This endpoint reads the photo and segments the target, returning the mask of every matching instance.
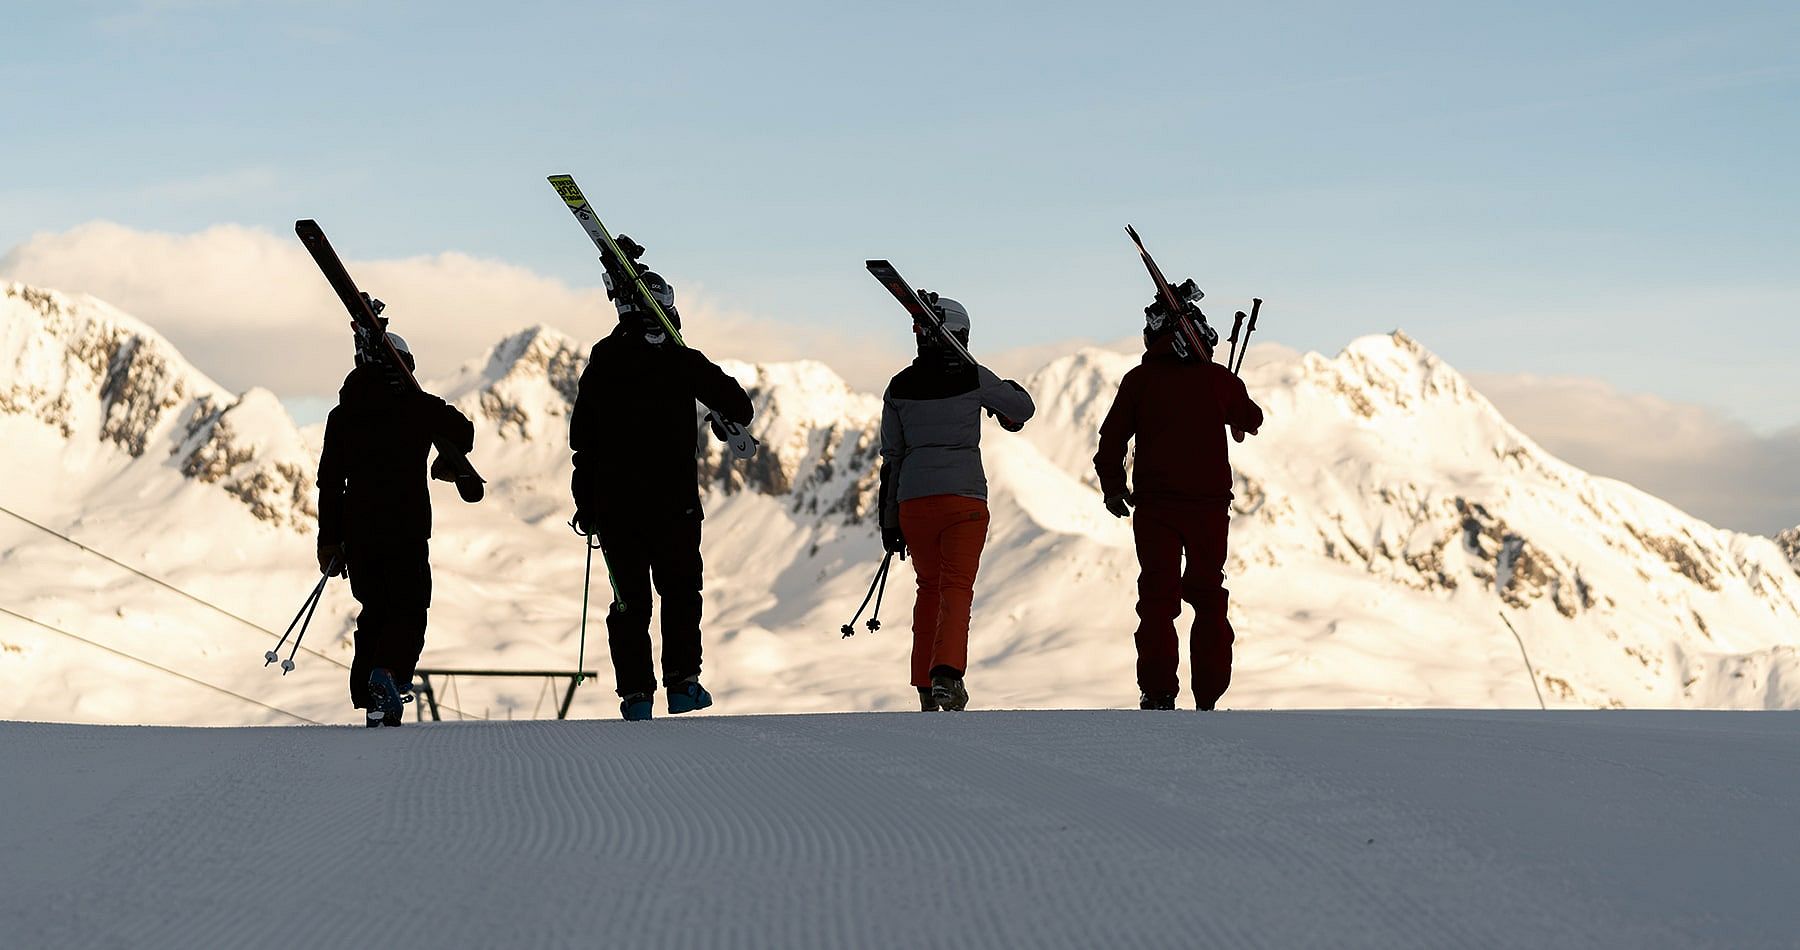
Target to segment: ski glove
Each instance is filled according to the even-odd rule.
[[[328,576],[345,576],[347,572],[347,565],[344,558],[344,546],[340,544],[328,544],[320,543],[317,548],[317,558],[320,571]]]
[[[898,525],[889,526],[884,524],[882,528],[882,534],[884,551],[896,554],[903,560],[907,557],[907,545],[901,529]]]
[[[1122,494],[1106,495],[1104,501],[1107,510],[1116,517],[1124,518],[1131,515],[1131,500],[1129,495]]]
[[[991,417],[995,419],[1002,428],[1009,432],[1017,432],[1022,430],[1024,423],[1016,421],[999,413],[992,409],[986,409],[987,414]]]
[[[590,537],[600,535],[600,519],[597,513],[584,509],[578,509],[574,516],[572,523],[578,533]]]

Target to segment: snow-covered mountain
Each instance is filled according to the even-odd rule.
[[[1590,476],[1554,458],[1507,423],[1460,375],[1404,334],[1360,338],[1336,357],[1252,352],[1245,379],[1270,416],[1263,433],[1235,450],[1238,487],[1229,571],[1240,656],[1229,706],[1536,705],[1534,684],[1551,705],[1800,707],[1800,530],[1778,541],[1715,529],[1625,484]],[[224,394],[148,328],[100,302],[10,284],[0,305],[0,429],[15,461],[0,478],[0,503],[279,630],[316,577],[310,558],[316,432],[298,432],[269,393]],[[853,391],[825,365],[727,365],[753,393],[763,453],[746,466],[696,429],[706,488],[708,682],[729,712],[905,708],[909,567],[898,567],[882,631],[839,639],[880,555],[872,515],[879,399]],[[1133,356],[1090,348],[1056,360],[1025,379],[1041,413],[1019,436],[990,426],[984,437],[995,518],[978,585],[970,683],[979,706],[1098,706],[1131,704],[1134,561],[1128,525],[1103,512],[1089,464],[1098,423]],[[436,596],[426,662],[435,666],[568,667],[576,657],[584,548],[568,529],[566,420],[588,345],[541,325],[513,335],[434,385],[478,422],[475,464],[490,480],[489,500],[471,507],[437,484]],[[310,718],[343,719],[341,670],[306,655],[289,678],[258,668],[267,640],[9,519],[0,519],[0,606]],[[16,620],[0,617],[0,715],[134,721],[264,721],[277,715]],[[540,683],[465,684],[459,705],[475,714],[526,716],[544,709]],[[334,583],[307,644],[346,659],[353,601]],[[583,689],[575,714],[611,715],[598,592],[587,657],[604,682]],[[1516,628],[1537,674],[1533,684],[1507,622]]]

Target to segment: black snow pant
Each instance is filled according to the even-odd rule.
[[[363,608],[358,616],[350,678],[351,699],[356,708],[369,708],[368,679],[372,669],[387,668],[403,689],[411,680],[424,644],[428,608],[431,595],[431,578],[427,540],[354,540],[344,545],[352,592]]]
[[[609,511],[603,516],[600,531],[603,554],[619,597],[607,615],[608,638],[618,694],[653,693],[657,685],[649,633],[652,582],[661,602],[662,676],[665,687],[675,685],[700,673],[702,596],[701,520],[696,513],[658,518],[635,513]]]

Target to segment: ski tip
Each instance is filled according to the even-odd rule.
[[[1134,239],[1134,241],[1138,239],[1138,234],[1132,225],[1129,224],[1125,225],[1125,229],[1130,236]]]

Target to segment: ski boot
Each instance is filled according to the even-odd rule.
[[[1172,693],[1155,693],[1141,692],[1139,710],[1174,710],[1176,706],[1176,696]]]
[[[931,687],[917,687],[921,712],[929,712],[940,711],[940,706],[935,698]]]
[[[969,698],[961,674],[940,674],[932,676],[931,698],[940,711],[963,711],[966,707]]]
[[[384,668],[376,668],[370,672],[369,681],[370,706],[366,713],[368,726],[401,726],[403,722],[405,700],[390,671]]]
[[[709,692],[695,679],[691,679],[668,688],[668,710],[670,714],[681,714],[710,707],[714,702]]]
[[[652,694],[644,692],[635,692],[622,696],[620,708],[623,719],[627,721],[650,721],[653,717],[653,709]]]

